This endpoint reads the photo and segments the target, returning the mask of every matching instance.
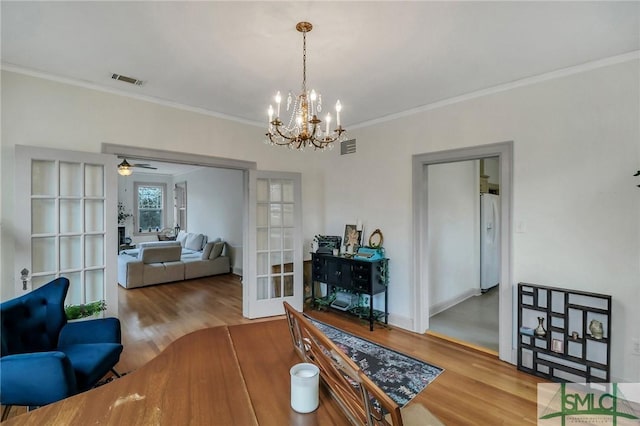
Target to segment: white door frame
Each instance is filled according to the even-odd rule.
[[[429,328],[429,308],[430,304],[428,291],[430,284],[425,259],[429,259],[428,242],[428,188],[427,165],[479,159],[489,157],[499,157],[501,206],[501,247],[500,255],[501,263],[499,297],[499,359],[515,364],[513,317],[512,252],[512,226],[513,196],[512,192],[513,180],[513,141],[494,144],[413,155],[412,162],[413,231],[414,239],[412,280],[414,291],[414,332],[423,333]]]

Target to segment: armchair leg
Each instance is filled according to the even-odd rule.
[[[10,405],[5,405],[3,409],[3,410],[0,422],[1,421],[5,421],[7,419],[12,406]]]
[[[122,376],[114,369],[116,368],[112,368],[111,370],[117,378],[119,378]]]

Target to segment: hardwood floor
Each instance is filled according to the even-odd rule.
[[[117,367],[118,371],[126,372],[143,365],[158,354],[170,343],[180,337],[193,331],[214,326],[240,324],[256,321],[247,319],[242,316],[242,289],[240,279],[237,275],[227,274],[153,286],[131,289],[118,288],[119,294],[119,315],[121,322],[124,349]]]
[[[309,311],[308,315],[357,335],[445,369],[445,371],[420,394],[423,404],[446,425],[512,425],[537,425],[536,409],[537,383],[545,381],[537,377],[520,372],[513,365],[500,361],[496,356],[448,341],[428,334],[422,335],[391,327],[377,326],[373,332],[368,332],[368,322],[356,320],[346,314]]]
[[[500,361],[496,357],[431,336],[412,333],[391,327],[376,326],[375,332],[369,332],[367,323],[344,314],[306,309],[309,315],[352,333],[424,360],[445,369],[444,373],[424,390],[429,395],[427,407],[447,425],[517,425],[536,424],[536,385],[541,379],[518,371],[514,366]],[[253,322],[242,316],[242,290],[239,278],[233,275],[225,275],[129,290],[119,288],[120,304],[119,309],[123,330],[124,351],[118,367],[120,371],[129,371],[145,364],[175,339],[197,329],[225,324],[229,325]]]
[[[348,315],[307,309],[307,313],[317,319],[378,343],[444,368],[444,372],[421,393],[421,402],[446,425],[536,425],[536,385],[541,379],[518,371],[514,366],[500,361],[496,357],[428,335],[421,335],[394,328],[377,325],[374,332],[370,332],[366,323]],[[231,274],[128,290],[119,287],[119,311],[122,327],[124,348],[120,362],[116,367],[121,372],[131,371],[143,365],[160,353],[167,345],[179,337],[201,328],[256,322],[242,317],[242,290],[239,277]],[[12,417],[25,410],[13,407]],[[290,346],[290,340],[282,343]]]

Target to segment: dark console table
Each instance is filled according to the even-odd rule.
[[[388,324],[388,310],[387,306],[388,300],[387,288],[388,284],[388,258],[373,260],[365,260],[354,257],[349,258],[340,256],[335,256],[328,254],[312,253],[312,279],[314,283],[319,282],[327,285],[327,298],[316,298],[315,291],[315,285],[311,285],[313,305],[323,304],[329,306],[337,289],[358,295],[368,295],[369,302],[363,313],[360,306],[356,306],[349,312],[368,318],[371,332],[373,329],[374,320],[384,317],[384,323]],[[384,312],[377,313],[373,308],[373,296],[384,292]]]

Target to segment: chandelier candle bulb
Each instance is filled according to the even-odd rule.
[[[315,106],[315,102],[317,98],[317,95],[314,89],[313,91],[313,88],[310,94],[311,106],[311,115],[314,116],[316,115]]]
[[[339,128],[340,126],[340,112],[342,108],[340,101],[338,100],[336,103],[336,115],[337,113],[336,120],[336,124]]]
[[[325,132],[327,136],[330,134],[330,127],[331,117],[329,113],[328,113],[326,117],[326,128]]]
[[[279,91],[278,91],[275,97],[275,100],[277,104],[277,113],[276,117],[278,118],[280,117],[280,113],[281,95]]]

